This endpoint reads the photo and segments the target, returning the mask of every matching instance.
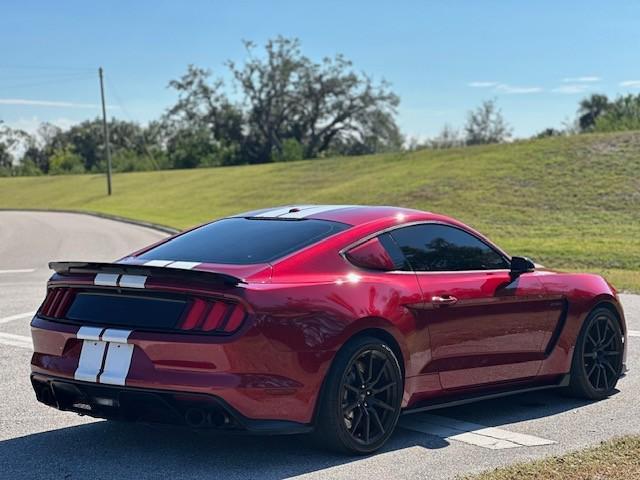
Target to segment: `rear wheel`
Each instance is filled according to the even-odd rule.
[[[569,388],[571,394],[578,397],[596,400],[608,397],[614,390],[622,370],[623,337],[618,320],[608,308],[597,308],[587,317],[577,341],[574,354],[571,372],[571,382]]]
[[[361,337],[347,344],[337,355],[326,382],[318,412],[316,429],[321,441],[330,448],[346,452],[362,454],[370,453],[381,447],[393,432],[399,416],[403,389],[402,375],[398,361],[392,350],[381,340],[371,337]]]

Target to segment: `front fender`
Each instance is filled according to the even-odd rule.
[[[612,309],[619,316],[621,328],[625,336],[625,351],[626,349],[626,327],[624,313],[615,289],[601,276],[592,274],[556,273],[540,277],[550,295],[562,295],[566,300],[568,304],[565,323],[555,348],[544,360],[539,375],[548,375],[565,374],[570,371],[573,354],[577,339],[583,324],[590,312],[595,308],[602,305]]]

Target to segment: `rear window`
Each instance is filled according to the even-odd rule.
[[[292,220],[276,219],[228,218],[211,223],[179,236],[144,253],[139,258],[146,260],[169,260],[208,263],[233,264],[246,264],[267,263],[287,255],[344,230],[349,229],[349,225],[337,222],[313,219]]]

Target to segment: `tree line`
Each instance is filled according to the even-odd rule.
[[[400,99],[385,81],[375,81],[369,76],[356,70],[351,62],[341,55],[314,61],[303,54],[298,40],[278,37],[267,42],[261,54],[254,43],[244,42],[248,57],[241,63],[226,61],[227,81],[207,70],[191,65],[181,77],[168,83],[177,94],[177,101],[160,118],[145,125],[130,121],[111,119],[109,123],[113,169],[120,172],[178,168],[206,167],[287,161],[334,156],[357,155],[425,148],[447,148],[509,141],[512,135],[512,128],[505,120],[495,100],[487,100],[468,113],[465,125],[460,130],[446,124],[438,135],[423,142],[405,139],[395,120]],[[106,155],[101,120],[97,118],[79,123],[65,130],[44,122],[34,134],[10,128],[0,122],[0,175],[62,174],[106,171]],[[640,95],[628,95],[611,100],[602,94],[594,94],[580,101],[576,122],[563,129],[547,128],[536,136],[545,136],[584,132],[640,129]]]
[[[168,83],[178,95],[178,100],[162,117],[146,126],[121,120],[110,119],[110,137],[114,170],[121,171],[247,164],[315,158],[332,155],[353,155],[382,152],[401,149],[404,141],[395,119],[399,98],[385,81],[375,81],[369,76],[356,70],[350,61],[341,55],[315,62],[303,54],[298,40],[279,37],[267,42],[261,55],[253,43],[244,42],[248,57],[241,65],[229,60],[225,65],[230,81],[214,76],[210,71],[191,65],[183,76]],[[100,119],[84,121],[64,131],[50,124],[43,124],[35,136],[4,127],[0,133],[0,170],[18,163],[22,173],[70,173],[103,171],[105,155]],[[11,158],[12,147],[21,142],[24,146],[20,161]]]

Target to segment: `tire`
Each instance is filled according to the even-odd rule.
[[[316,419],[316,436],[325,447],[344,453],[367,454],[376,451],[387,441],[396,426],[400,412],[403,392],[403,377],[397,357],[385,342],[374,337],[358,337],[346,344],[337,354],[324,384]]]
[[[596,308],[589,315],[585,321],[577,340],[572,362],[570,384],[567,392],[572,396],[592,400],[600,400],[606,398],[612,394],[622,371],[623,338],[618,319],[613,312],[606,308]]]

